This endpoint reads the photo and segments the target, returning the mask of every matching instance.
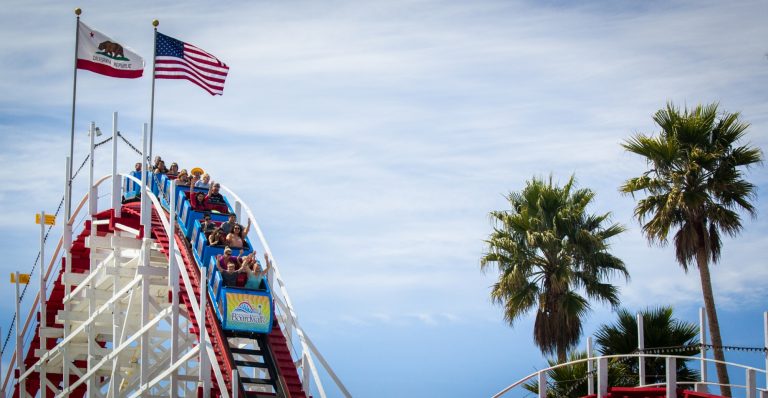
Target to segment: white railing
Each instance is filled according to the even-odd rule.
[[[686,384],[695,385],[705,385],[720,386],[720,384],[711,382],[677,382],[676,377],[677,373],[676,360],[690,360],[701,359],[696,357],[675,355],[645,354],[635,354],[608,355],[579,359],[542,369],[528,375],[506,387],[494,395],[493,398],[499,398],[505,395],[515,388],[530,380],[535,379],[538,383],[538,392],[537,396],[543,398],[547,397],[547,375],[549,371],[594,360],[597,364],[597,389],[594,393],[600,398],[607,396],[608,390],[608,364],[609,359],[646,358],[665,358],[666,383],[648,384],[642,387],[659,386],[666,386],[667,396],[676,396],[677,386]],[[719,361],[712,359],[706,358],[702,361],[715,364],[721,363],[726,365],[743,369],[746,377],[746,385],[729,385],[732,387],[744,389],[747,398],[768,397],[768,388],[758,389],[755,376],[759,373],[766,374],[766,370],[730,362]],[[587,377],[592,377],[588,373]]]
[[[234,199],[235,203],[239,203],[250,221],[263,249],[269,256],[272,262],[268,277],[276,307],[282,315],[282,321],[283,332],[292,350],[294,345],[292,339],[293,333],[298,336],[301,349],[300,355],[294,352],[296,362],[301,364],[303,370],[302,381],[308,395],[310,390],[309,373],[311,373],[320,398],[327,398],[314,360],[317,359],[343,395],[348,398],[352,398],[350,393],[300,325],[298,318],[287,291],[286,285],[280,273],[277,261],[272,253],[261,229],[249,207],[241,200],[239,196],[227,187],[222,185],[222,189],[227,192],[229,198]]]
[[[40,292],[37,292],[25,320],[24,325],[21,330],[21,335],[26,336],[34,332],[34,329],[30,329],[29,327],[39,308]],[[52,272],[61,260],[58,256],[63,244],[63,235],[58,241],[56,248],[46,268],[45,274],[46,280],[50,280]],[[8,392],[7,388],[13,371],[13,366],[16,362],[16,350],[13,351],[8,368],[2,382],[2,386],[0,391]],[[78,214],[88,201],[88,193],[81,200],[69,220],[65,220],[69,225],[75,221]],[[96,182],[97,186],[112,176],[105,176]],[[22,354],[28,345],[24,344],[22,350]],[[47,293],[43,291],[44,297],[47,297]],[[16,319],[16,322],[21,322],[21,319]]]
[[[302,380],[305,390],[309,393],[311,387],[310,374],[320,397],[325,398],[326,396],[315,360],[319,361],[326,373],[334,382],[344,397],[351,397],[350,393],[300,325],[275,258],[252,212],[235,193],[225,187],[221,187],[242,207],[251,223],[261,245],[272,261],[269,278],[277,313],[280,318],[285,336],[296,362],[302,369]],[[37,292],[20,332],[23,337],[22,357],[28,347],[35,330],[29,327],[38,311],[41,294]],[[59,266],[61,259],[59,255],[65,239],[62,235],[45,269],[46,289],[42,293],[47,299],[47,290],[53,283],[51,276]],[[152,193],[150,180],[145,189],[153,206],[161,216],[160,219],[166,232],[170,231],[170,222],[175,222],[175,217],[171,216],[167,219],[157,196]],[[188,292],[192,292],[192,285],[180,252],[175,249],[176,265]],[[207,346],[207,355],[219,385],[224,385],[223,375],[216,359],[215,354],[209,342]],[[83,197],[67,222],[70,226],[74,224],[80,212],[89,200],[88,193]],[[14,368],[9,365],[3,379],[0,391],[8,392]],[[194,309],[193,314],[200,323],[205,321],[200,313],[197,298],[191,293],[189,297]],[[107,175],[94,182],[93,190],[99,200],[98,187],[113,176]],[[141,181],[129,174],[118,174],[121,177],[140,185]],[[301,352],[296,352],[293,336],[298,336]],[[18,350],[14,350],[8,363],[15,364]],[[230,397],[228,391],[222,391],[226,398]],[[159,377],[151,384],[159,383],[161,378]],[[211,342],[206,332],[205,340]],[[108,194],[101,197],[111,196]]]

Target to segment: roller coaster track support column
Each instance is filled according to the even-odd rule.
[[[643,317],[642,313],[638,312],[636,316],[637,324],[638,345],[638,349],[641,354],[644,354],[645,345],[644,342],[644,328]],[[646,385],[645,357],[641,355],[638,357],[639,385],[641,387]]]
[[[175,364],[178,358],[179,352],[179,275],[176,262],[175,232],[176,216],[176,180],[171,180],[170,185],[169,222],[170,220],[168,251],[169,285],[171,292],[171,301],[172,311],[171,324],[170,363]],[[176,396],[178,388],[178,373],[175,369],[171,374],[170,379],[170,396]]]
[[[201,282],[199,287],[200,293],[200,319],[198,319],[200,344],[200,348],[199,353],[200,357],[199,374],[199,382],[201,386],[203,398],[210,398],[210,370],[207,359],[207,333],[206,326],[207,286],[209,277],[208,272],[208,267],[204,267],[200,268],[201,276]]]

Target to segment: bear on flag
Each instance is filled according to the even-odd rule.
[[[100,32],[89,27],[78,20],[77,68],[91,71],[103,75],[120,78],[138,78],[142,76],[144,67],[144,61],[142,57],[123,45]]]

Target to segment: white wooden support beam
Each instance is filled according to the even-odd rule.
[[[700,337],[700,382],[701,390],[697,389],[698,392],[707,392],[707,385],[708,373],[706,357],[707,331],[707,321],[705,308],[701,307],[699,310],[699,317],[700,325],[699,323]]]
[[[758,398],[757,392],[756,379],[756,374],[755,369],[747,368],[746,371],[746,398]]]
[[[640,353],[645,355],[644,332],[644,327],[643,316],[641,312],[636,313],[638,344],[638,349]],[[639,384],[641,387],[646,385],[646,377],[645,358],[642,354],[638,358]]]
[[[169,222],[170,226],[169,236],[168,265],[170,292],[171,290],[171,306],[172,310],[171,321],[171,342],[170,359],[171,363],[175,363],[179,355],[179,281],[178,270],[175,262],[176,258],[175,236],[176,214],[176,180],[172,180],[170,184]],[[170,386],[171,396],[178,394],[178,373],[174,367],[170,374]]]
[[[677,379],[676,358],[672,357],[666,357],[666,398],[677,398]]]
[[[587,341],[587,369],[588,395],[594,394],[594,377],[593,373],[594,367],[593,361],[591,359],[593,355],[592,336],[588,336]]]
[[[63,340],[55,347],[46,353],[40,360],[41,361],[49,360],[66,348],[71,341],[78,335],[84,331],[86,327],[94,322],[102,313],[110,308],[110,305],[122,297],[126,293],[132,289],[141,279],[137,278],[129,284],[123,287],[119,292],[119,294],[115,296],[96,310],[93,314],[78,327],[70,333],[67,333]],[[32,371],[27,371],[22,374],[20,378],[22,380],[29,376]],[[64,370],[69,373],[69,367],[65,365]],[[63,364],[69,364],[72,362],[67,362],[65,357]]]
[[[608,391],[608,362],[607,358],[601,357],[598,360],[597,369],[598,375],[597,379],[598,383],[597,394],[597,398],[603,398],[607,397]]]
[[[147,269],[149,264],[150,252],[149,246],[150,242],[148,235],[145,235],[144,246],[142,253],[143,260],[140,266],[136,271],[137,275],[141,275],[141,291],[141,326],[145,327],[150,317],[149,310],[149,279],[147,273]],[[149,350],[149,334],[145,333],[141,335],[140,350],[141,355],[140,364],[140,384],[146,384],[149,380],[150,365]]]
[[[156,325],[161,320],[169,315],[172,309],[168,308],[160,313],[133,335],[125,340],[119,347],[115,349],[108,355],[103,358],[95,365],[79,378],[76,382],[71,384],[68,389],[62,390],[61,393],[56,396],[56,398],[62,398],[67,396],[76,388],[84,382],[86,378],[94,374],[105,364],[113,359],[137,340],[150,329]]]
[[[159,383],[160,383],[170,375],[178,371],[179,367],[185,366],[187,362],[191,361],[195,356],[199,354],[200,345],[194,347],[186,353],[178,360],[174,362],[165,370],[148,383],[140,386],[139,391],[129,397],[136,397],[141,396],[141,393],[148,390]],[[184,379],[186,381],[194,381],[198,379],[195,377],[190,376]],[[178,377],[182,379],[182,376]],[[176,396],[175,394],[170,396]]]
[[[200,307],[199,312],[200,316],[197,318],[200,336],[200,343],[201,347],[199,358],[200,363],[199,370],[199,382],[201,383],[203,394],[203,398],[210,398],[210,369],[208,365],[207,350],[206,310],[208,275],[208,268],[201,268],[200,297]]]

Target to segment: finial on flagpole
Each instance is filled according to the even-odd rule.
[[[74,11],[77,16],[80,16],[82,12],[80,8],[78,7],[77,9],[76,7]]]
[[[152,21],[152,25],[156,28],[159,24],[159,20],[155,19]]]

